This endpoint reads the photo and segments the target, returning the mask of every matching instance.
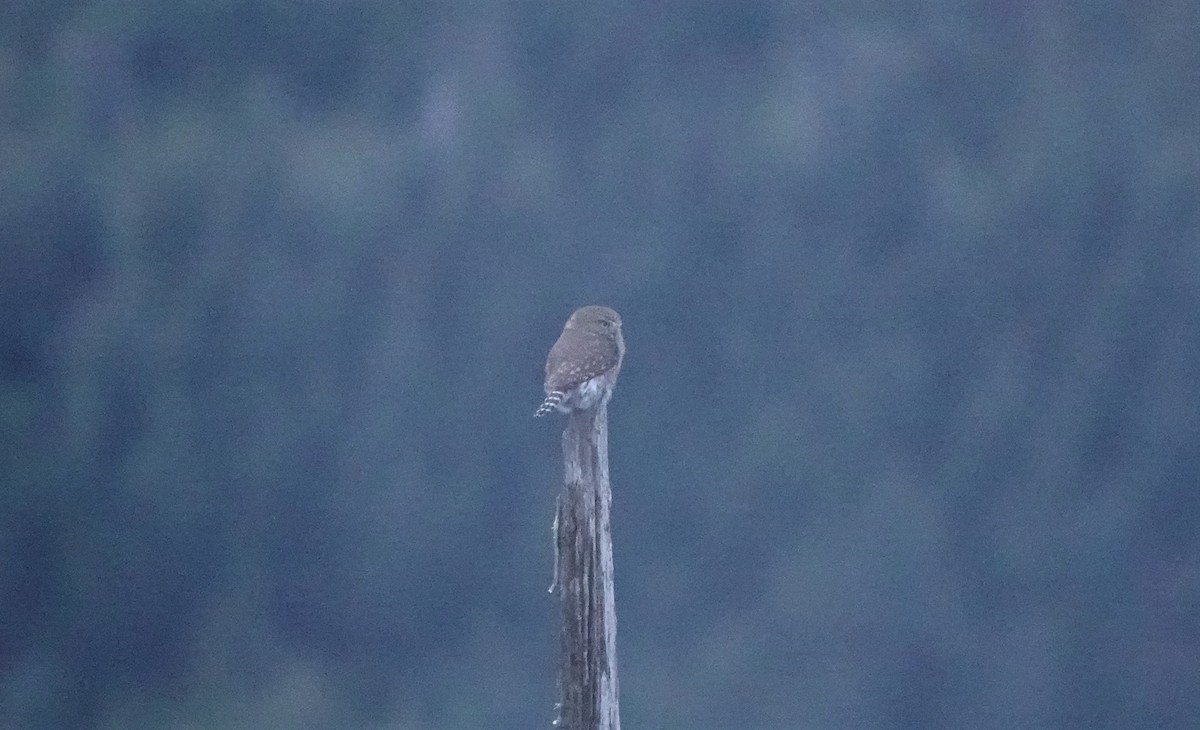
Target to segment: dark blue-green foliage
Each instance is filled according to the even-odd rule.
[[[534,421],[542,359],[572,307],[599,302],[622,312],[630,352],[610,411],[622,709],[629,728],[1189,728],[1200,711],[1200,376],[1200,6],[1194,3],[677,3],[117,2],[9,2],[0,11],[0,725],[6,728],[518,728],[548,724],[554,699],[556,620],[549,529],[560,472],[558,423]]]

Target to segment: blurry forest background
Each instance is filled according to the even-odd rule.
[[[622,312],[630,354],[610,411],[622,710],[627,727],[699,730],[821,728],[1185,728],[1200,714],[1200,2],[605,2],[212,2],[12,0],[0,10],[0,727],[13,729],[354,728],[385,730],[549,727],[555,695],[556,599],[547,595],[562,419],[533,421],[545,353],[575,305],[607,303]]]

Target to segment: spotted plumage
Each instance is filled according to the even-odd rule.
[[[619,315],[611,308],[599,306],[586,306],[573,313],[565,325],[562,333],[551,349],[546,362],[544,389],[547,396],[534,415],[543,416],[554,410],[566,413],[576,410],[586,410],[608,401],[620,370],[625,349]]]

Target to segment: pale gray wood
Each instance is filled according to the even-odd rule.
[[[608,471],[606,403],[592,410],[571,412],[563,438],[565,484],[558,498],[555,525],[556,559],[555,582],[561,598],[561,651],[559,677],[559,701],[554,726],[574,730],[619,730],[615,600],[613,586],[613,558],[610,516],[611,490]]]

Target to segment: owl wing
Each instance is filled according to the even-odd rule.
[[[556,391],[565,391],[606,372],[616,365],[619,358],[618,345],[611,339],[595,336],[564,332],[552,348],[546,362],[545,390],[549,392]]]

